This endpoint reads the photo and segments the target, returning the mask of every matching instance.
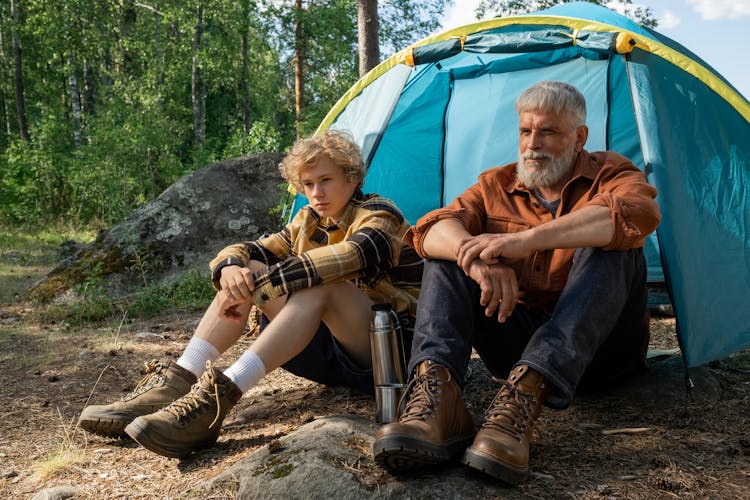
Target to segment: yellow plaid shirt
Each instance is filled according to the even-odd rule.
[[[390,303],[396,312],[415,315],[423,264],[422,259],[401,239],[409,227],[400,211],[392,201],[376,195],[364,195],[358,190],[349,202],[340,221],[336,222],[329,218],[322,218],[309,206],[303,207],[281,231],[258,240],[231,245],[221,250],[210,264],[214,286],[219,289],[218,274],[229,256],[240,260],[245,266],[251,259],[266,263],[267,269],[253,274],[255,286],[253,298],[257,305],[297,290],[320,285],[349,281],[355,284],[375,303]]]

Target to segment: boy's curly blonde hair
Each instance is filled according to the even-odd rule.
[[[279,170],[286,181],[293,185],[298,192],[304,192],[300,179],[302,169],[314,166],[322,154],[328,156],[334,163],[342,168],[348,180],[357,183],[357,187],[362,187],[365,175],[365,169],[360,149],[354,142],[352,137],[349,133],[337,130],[329,130],[321,135],[313,137],[301,139],[296,142],[288,154],[279,165]]]

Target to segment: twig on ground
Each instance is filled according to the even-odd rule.
[[[627,428],[609,429],[601,430],[602,434],[606,435],[627,434],[635,434],[647,432],[652,429],[645,427],[641,427],[639,428]]]

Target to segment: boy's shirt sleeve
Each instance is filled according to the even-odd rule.
[[[244,242],[227,246],[219,252],[209,265],[212,277],[212,284],[216,290],[220,290],[219,280],[221,276],[221,270],[225,267],[232,265],[246,266],[252,260],[263,262],[267,267],[282,261],[292,253],[291,238],[294,226],[294,221],[279,232],[263,237],[258,240]]]
[[[395,205],[380,198],[377,203],[368,201],[357,209],[355,218],[346,232],[347,236],[340,242],[310,248],[296,255],[292,255],[254,274],[255,286],[254,297],[255,303],[259,305],[287,293],[314,286],[358,279],[371,284],[397,264],[398,257],[402,244],[401,237],[408,227]],[[309,231],[301,231],[298,236],[310,241],[318,241],[321,237],[319,227]]]

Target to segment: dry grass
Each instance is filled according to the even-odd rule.
[[[201,483],[262,447],[267,446],[317,416],[353,414],[371,418],[374,413],[373,399],[339,388],[327,388],[278,370],[246,394],[226,421],[218,445],[181,462],[156,456],[131,443],[87,435],[73,425],[85,405],[109,402],[134,388],[145,360],[166,356],[176,358],[182,351],[199,319],[196,314],[164,316],[147,321],[118,320],[107,326],[81,329],[17,322],[0,330],[0,352],[25,357],[24,363],[4,354],[0,360],[0,498],[25,498],[51,486],[74,485],[82,498],[234,498],[238,487],[236,480],[220,484],[215,491],[198,493]],[[546,410],[540,419],[539,434],[532,450],[532,478],[516,490],[529,498],[750,498],[749,430],[746,425],[750,403],[750,374],[730,370],[723,372],[727,398],[717,405],[698,405],[647,411],[628,403],[604,398],[583,398],[563,413]],[[467,388],[467,401],[478,419],[496,390],[493,380],[479,368]],[[394,479],[366,457],[355,464],[343,464],[365,485],[372,488]],[[663,318],[654,321],[653,348],[670,349],[675,347],[673,319]],[[253,340],[245,337],[218,362],[222,368],[234,360]],[[368,449],[356,440],[346,444],[370,457]],[[639,432],[602,433],[604,430],[648,428]],[[498,495],[507,489],[499,486]]]

